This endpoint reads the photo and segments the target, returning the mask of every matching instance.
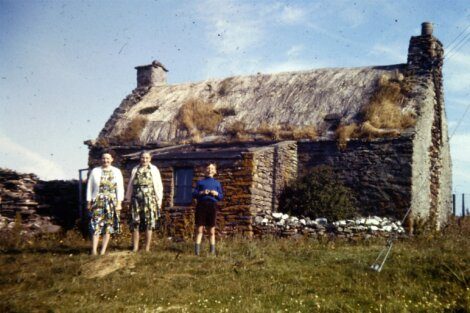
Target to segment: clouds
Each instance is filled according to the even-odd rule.
[[[460,52],[456,52],[450,54],[447,60],[445,60],[444,67],[445,78],[444,83],[448,90],[454,92],[467,92],[470,88],[470,53]]]
[[[393,62],[400,63],[405,63],[407,59],[407,47],[402,43],[389,44],[391,43],[384,44],[382,43],[376,43],[371,49],[371,54],[383,57]]]
[[[261,41],[264,34],[263,20],[264,16],[263,10],[257,12],[252,6],[248,6],[241,3],[230,0],[214,1],[216,0],[208,0],[201,3],[197,10],[206,24],[205,36],[211,45],[215,48],[218,53],[227,54],[239,53],[255,46]]]
[[[51,179],[64,179],[66,176],[62,168],[54,162],[45,158],[32,150],[12,141],[10,138],[0,133],[0,166],[13,169],[25,173],[35,173],[42,179],[50,180]]]
[[[470,164],[470,133],[465,133],[461,134],[455,134],[451,139],[450,143],[452,159],[453,175],[453,184],[456,189],[458,185],[460,189],[458,192],[463,192],[461,191],[469,192],[468,187],[470,184],[470,170],[469,172]],[[463,187],[466,190],[462,190]]]
[[[284,6],[281,11],[279,19],[282,23],[289,24],[296,24],[304,22],[305,17],[306,13],[305,9],[298,7],[288,6]]]

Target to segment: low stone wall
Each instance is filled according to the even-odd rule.
[[[333,222],[329,222],[326,218],[320,218],[314,219],[292,216],[278,212],[276,213],[269,212],[257,216],[254,220],[254,234],[261,237],[267,235],[271,235],[283,237],[304,236],[315,238],[323,237],[350,238],[387,237],[396,234],[404,234],[405,232],[400,221],[386,217],[382,218],[377,216],[357,218],[352,220],[342,220]]]

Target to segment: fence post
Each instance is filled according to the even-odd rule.
[[[79,169],[79,182],[78,186],[79,196],[79,214],[80,220],[82,219],[83,215],[84,204],[83,201],[83,178],[82,173],[86,171],[87,171],[88,173],[89,169]]]
[[[462,217],[466,216],[465,215],[465,195],[466,194],[462,193]]]
[[[452,203],[453,211],[452,211],[454,216],[456,216],[456,195],[454,194],[452,194]]]

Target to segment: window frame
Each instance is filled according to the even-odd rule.
[[[187,206],[191,205],[192,201],[192,193],[193,189],[192,185],[194,176],[194,168],[187,166],[183,166],[179,167],[173,167],[173,206]],[[182,179],[184,180],[183,184],[178,184],[182,174],[179,174],[183,171],[186,171],[186,173],[190,173],[190,178],[188,183],[186,176]],[[183,190],[182,192],[178,192],[179,190]]]

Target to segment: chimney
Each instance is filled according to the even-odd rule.
[[[443,58],[444,52],[442,43],[438,39],[433,36],[433,24],[430,22],[423,22],[421,25],[421,36],[412,36],[410,40],[408,55],[408,68],[414,75],[429,75],[435,69],[441,69],[443,62]]]
[[[151,87],[153,86],[166,85],[166,74],[168,71],[160,62],[155,60],[149,65],[138,66],[134,68],[137,70],[137,88]]]

